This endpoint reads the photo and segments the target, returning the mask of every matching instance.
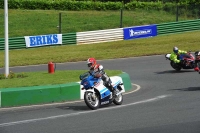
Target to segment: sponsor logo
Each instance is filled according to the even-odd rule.
[[[50,34],[52,35],[47,35],[31,36],[25,36],[26,46],[29,47],[34,47],[38,46],[49,45],[62,44],[62,34]]]
[[[55,33],[55,35],[51,35],[37,36],[29,37],[30,41],[30,46],[42,45],[47,44],[54,44],[58,43],[58,37]]]
[[[141,30],[137,30],[129,29],[130,37],[135,36],[143,35],[152,34],[152,30],[150,29]]]
[[[106,102],[101,102],[101,105],[106,104],[110,103],[108,102],[110,101],[104,101]]]
[[[101,84],[99,82],[95,84],[95,87],[97,87]]]

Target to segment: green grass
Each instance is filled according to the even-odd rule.
[[[89,57],[93,56],[97,59],[108,59],[119,58],[132,57],[148,55],[164,54],[172,51],[173,46],[177,46],[184,50],[193,51],[200,50],[200,31],[193,32],[188,32],[184,33],[167,35],[163,36],[159,36],[151,38],[119,41],[96,44],[84,45],[75,45],[67,46],[67,45],[48,47],[44,47],[27,49],[15,50],[9,50],[9,66],[22,66],[29,65],[46,64],[50,61],[56,63],[71,62],[82,61],[86,61]],[[4,67],[4,51],[0,51],[0,67]]]
[[[50,61],[56,63],[67,62],[86,61],[90,57],[95,57],[97,60],[102,59],[108,59],[130,57],[164,54],[172,52],[173,46],[178,46],[181,50],[193,51],[200,50],[200,31],[193,32],[188,32],[184,33],[161,36],[151,38],[141,39],[137,39],[126,41],[111,42],[98,44],[82,45],[61,46],[49,47],[44,47],[29,49],[13,50],[9,51],[9,60],[10,66],[21,66],[39,64],[46,64]],[[74,82],[79,80],[78,77],[83,72],[75,71],[56,71],[56,73],[51,75],[46,72],[35,72],[27,73],[29,77],[23,78],[16,78],[12,79],[0,80],[0,88],[4,88],[4,87],[8,88],[12,87],[29,86],[41,85],[54,84],[65,83],[74,81]],[[0,51],[0,66],[4,68],[4,51]],[[118,74],[122,71],[113,71],[113,73],[109,73],[110,69],[107,73],[111,76],[112,75]]]
[[[83,70],[75,70],[71,71],[69,70],[61,71],[57,70],[54,74],[49,74],[49,73],[45,71],[35,72],[27,72],[23,73],[29,77],[22,78],[4,79],[0,80],[0,89],[5,88],[15,88],[20,87],[37,86],[48,85],[59,84],[63,84],[72,82],[76,82],[80,81],[79,79],[79,75],[87,71]],[[109,76],[114,76],[118,75],[122,73],[122,71],[118,70],[105,70]]]
[[[62,15],[62,33],[66,33],[86,31],[97,30],[107,29],[120,28],[120,11],[69,11],[47,10],[9,10],[8,14],[9,26],[9,37],[17,37],[48,34],[58,33],[59,17],[59,13],[63,14]],[[147,11],[138,9],[133,11],[123,11],[123,22],[122,27],[126,27],[151,24],[155,24],[167,22],[172,22],[177,20],[175,14],[171,14],[163,11],[153,11],[149,10]],[[4,38],[4,19],[0,19],[0,38]],[[190,18],[186,16],[179,16],[179,21],[191,19],[196,19],[194,18]],[[4,10],[0,8],[0,18],[4,18]]]
[[[29,65],[46,64],[50,61],[56,63],[85,61],[90,57],[94,57],[97,59],[108,59],[140,56],[149,55],[165,54],[171,52],[173,46],[177,46],[181,49],[194,51],[199,50],[200,42],[200,31],[191,32],[159,36],[153,38],[137,39],[126,41],[111,42],[98,44],[84,45],[77,46],[73,45],[69,46],[65,45],[63,46],[57,46],[34,48],[29,49],[11,50],[9,52],[9,66],[22,66]],[[59,12],[62,12],[62,32],[64,33],[84,31],[106,29],[118,28],[120,24],[120,12],[114,11],[44,11],[16,10],[9,10],[9,37],[13,37],[29,35],[37,35],[58,33],[57,24],[58,26],[58,16]],[[58,84],[78,81],[79,74],[83,72],[78,70],[76,71],[56,71],[56,73],[51,75],[46,72],[34,72],[26,73],[29,77],[0,80],[0,88],[4,88],[28,86]],[[175,15],[160,11],[144,11],[140,10],[138,11],[124,11],[123,23],[123,27],[127,27],[137,25],[152,24],[175,21]],[[4,19],[0,19],[0,38],[4,38]],[[4,51],[0,51],[0,67],[4,67]],[[114,71],[108,70],[107,73],[111,76],[121,73],[121,71]],[[0,17],[4,18],[4,11],[0,9]],[[180,17],[179,20],[186,20],[192,18]]]

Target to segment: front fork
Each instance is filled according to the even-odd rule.
[[[116,95],[117,96],[121,94],[122,92],[121,93],[122,89],[121,85],[123,85],[123,83],[122,83],[118,85],[117,88],[119,91]]]

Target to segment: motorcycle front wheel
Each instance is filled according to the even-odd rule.
[[[200,69],[200,61],[197,62],[197,67]],[[200,75],[200,70],[199,72]]]
[[[116,95],[113,101],[114,104],[117,105],[121,105],[123,101],[123,97],[122,93],[120,94],[117,96]],[[118,89],[117,87],[116,92],[119,93],[120,91],[119,87]]]
[[[99,97],[95,94],[94,94],[91,92],[85,92],[84,96],[84,100],[86,104],[90,109],[94,110],[99,108],[100,104]]]

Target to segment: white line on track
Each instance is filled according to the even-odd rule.
[[[153,98],[140,101],[136,102],[123,105],[112,107],[104,108],[96,110],[87,111],[79,112],[75,113],[67,114],[60,115],[47,117],[43,118],[39,118],[26,120],[11,122],[6,123],[2,123],[1,122],[0,127],[13,126],[15,125],[28,123],[40,121],[54,119],[62,118],[67,117],[75,116],[83,114],[94,113],[94,112],[108,110],[120,108],[134,105],[145,103],[156,101],[167,97],[171,95],[160,95],[162,96],[158,96]]]

